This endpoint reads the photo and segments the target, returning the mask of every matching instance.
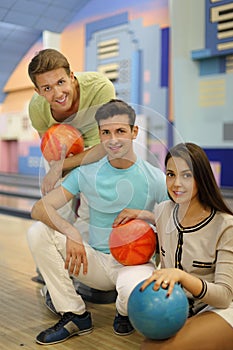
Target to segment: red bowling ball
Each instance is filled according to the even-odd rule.
[[[157,242],[156,235],[154,231],[148,223],[142,220],[135,219],[130,221],[125,224],[115,227],[110,234],[109,243],[110,250],[114,258],[119,262],[124,265],[138,265],[146,263],[150,260],[153,255],[155,251]]]
[[[48,129],[43,136],[41,142],[41,150],[44,157],[47,161],[55,160],[59,160],[61,156],[62,145],[66,145],[67,149],[66,156],[67,157],[72,154],[74,155],[79,153],[84,150],[84,142],[81,133],[77,129],[70,125],[64,124],[55,124]]]

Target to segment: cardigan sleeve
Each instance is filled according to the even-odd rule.
[[[228,226],[220,237],[217,247],[216,267],[215,274],[214,283],[206,282],[207,285],[206,292],[201,301],[217,308],[227,308],[233,299],[233,226]]]

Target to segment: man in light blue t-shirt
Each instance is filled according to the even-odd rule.
[[[46,229],[31,240],[30,246],[34,259],[42,274],[54,305],[58,313],[62,315],[61,320],[54,326],[42,332],[37,336],[36,341],[41,344],[51,344],[61,342],[76,334],[83,334],[91,332],[93,328],[90,313],[86,311],[86,306],[81,296],[77,294],[70,276],[90,287],[107,291],[116,288],[118,295],[116,301],[116,314],[113,325],[114,332],[119,335],[131,334],[134,330],[127,316],[127,304],[130,293],[139,282],[151,275],[154,268],[153,262],[135,266],[134,272],[127,275],[127,266],[122,265],[114,259],[109,250],[108,241],[114,221],[126,207],[152,211],[155,204],[167,199],[167,192],[164,173],[157,168],[137,157],[133,149],[133,140],[137,137],[138,127],[134,125],[136,116],[133,108],[121,100],[112,100],[97,109],[95,117],[99,127],[100,139],[108,155],[96,163],[84,165],[73,170],[62,183],[60,187],[56,188],[36,203],[32,210],[32,217],[46,224]],[[90,215],[88,242],[84,241],[82,234],[75,225],[72,225],[60,215],[58,209],[79,193],[83,193],[87,199]]]

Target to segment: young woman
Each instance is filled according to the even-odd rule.
[[[162,203],[157,206],[154,213],[135,211],[133,215],[128,211],[122,212],[115,221],[115,225],[137,216],[155,223],[159,242],[161,269],[157,269],[142,287],[142,292],[150,283],[154,283],[154,289],[167,288],[168,297],[172,292],[175,283],[180,283],[183,287],[189,300],[190,310],[188,319],[184,326],[175,336],[169,339],[160,341],[145,339],[140,350],[163,350],[167,349],[178,350],[184,349],[189,350],[233,350],[233,217],[233,213],[225,204],[216,182],[208,159],[204,151],[198,146],[192,143],[184,143],[173,147],[168,153],[165,160],[167,190],[171,200]]]

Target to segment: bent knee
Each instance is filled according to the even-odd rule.
[[[38,221],[39,222],[36,222],[28,229],[27,234],[27,240],[30,248],[32,252],[39,249],[38,248],[39,246],[44,243],[47,239],[48,232],[49,228],[44,224],[43,223]]]

